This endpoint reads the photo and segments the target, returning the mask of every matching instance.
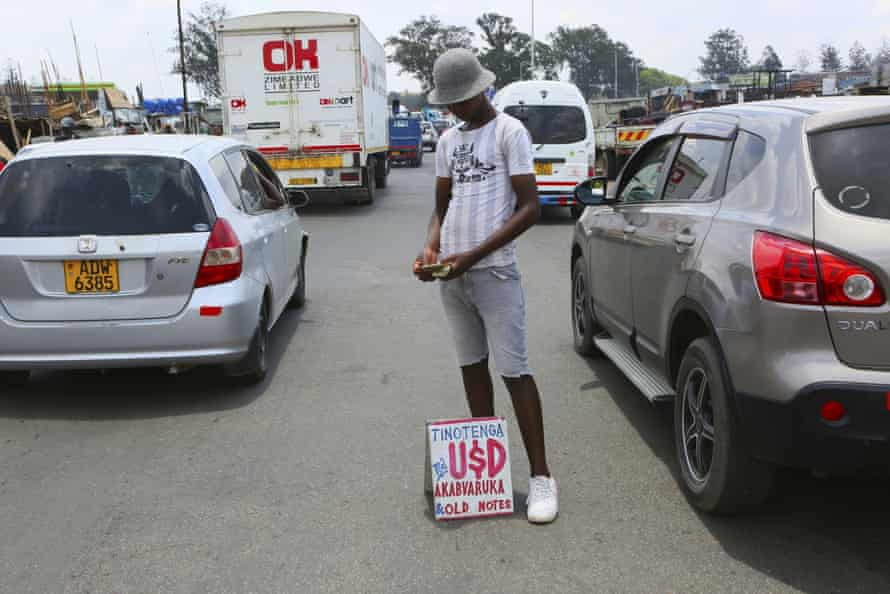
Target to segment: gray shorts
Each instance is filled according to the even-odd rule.
[[[521,284],[521,277],[517,265],[512,265],[474,269],[455,280],[440,283],[441,298],[455,341],[459,366],[463,367],[480,362],[489,356],[489,346],[492,353],[496,369],[503,377],[514,378],[531,374],[528,362],[524,293]]]

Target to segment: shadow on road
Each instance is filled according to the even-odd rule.
[[[360,193],[341,194],[333,191],[326,191],[322,193],[309,192],[310,200],[308,205],[298,210],[299,216],[304,218],[335,217],[351,216],[364,217],[373,215],[379,208],[385,204],[389,189],[376,189],[374,202],[370,204],[363,203],[359,204],[353,203],[357,199],[364,200]]]
[[[716,517],[698,513],[700,520],[730,556],[764,574],[807,592],[847,591],[836,587],[839,577],[849,573],[856,576],[857,583],[850,583],[848,591],[887,591],[890,580],[887,540],[890,529],[890,516],[886,512],[890,491],[890,480],[873,478],[845,478],[815,479],[808,472],[784,469],[779,472],[773,496],[761,510],[734,517]],[[586,361],[610,396],[652,451],[671,471],[677,481],[679,475],[674,453],[671,405],[652,406],[609,361],[601,358]]]
[[[218,367],[197,368],[174,377],[159,369],[122,369],[105,372],[91,371],[35,372],[27,386],[0,393],[0,418],[90,420],[146,419],[234,409],[247,406],[265,393],[281,362],[289,343],[298,333],[303,310],[286,312],[273,329],[269,371],[266,381],[256,386],[239,385],[237,379],[225,376]]]
[[[576,219],[572,216],[569,207],[547,206],[542,207],[541,217],[537,225],[550,226],[567,225],[565,226],[574,225]]]

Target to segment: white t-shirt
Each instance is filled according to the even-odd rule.
[[[471,131],[465,131],[457,127],[449,129],[439,140],[437,148],[437,176],[452,179],[452,195],[440,235],[440,258],[471,250],[481,244],[512,217],[516,208],[517,198],[511,184],[510,176],[534,174],[533,153],[530,134],[519,120],[502,113],[485,126]],[[477,263],[474,268],[510,265],[516,263],[515,242],[511,242]]]

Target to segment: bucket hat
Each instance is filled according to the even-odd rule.
[[[435,87],[428,96],[429,103],[436,105],[448,105],[468,100],[486,91],[496,81],[496,76],[490,71],[482,67],[474,53],[466,49],[458,48],[447,51],[436,60],[433,70],[433,76]]]

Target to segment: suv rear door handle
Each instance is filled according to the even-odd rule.
[[[689,233],[680,233],[675,236],[675,243],[679,246],[685,247],[689,247],[693,246],[696,242],[696,237]]]

